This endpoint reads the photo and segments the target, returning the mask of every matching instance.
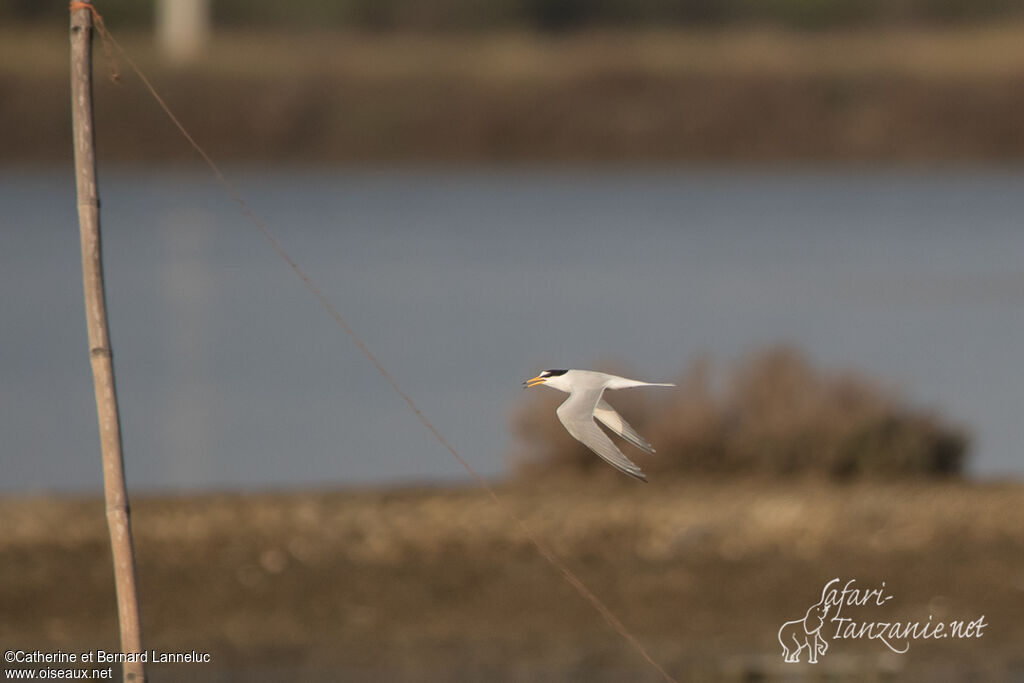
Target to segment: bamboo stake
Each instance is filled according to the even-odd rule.
[[[92,8],[86,3],[73,3],[70,22],[72,107],[74,150],[80,231],[85,307],[101,443],[107,518],[113,559],[122,653],[143,653],[129,505],[124,473],[120,426],[106,309],[102,262],[96,169],[92,93]],[[143,662],[126,662],[123,666],[124,682],[144,683],[146,679]]]

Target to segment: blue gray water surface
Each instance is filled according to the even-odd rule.
[[[231,172],[248,202],[450,441],[484,475],[500,475],[515,445],[508,418],[523,396],[519,382],[544,367],[585,367],[616,360],[642,380],[672,380],[701,352],[726,362],[768,344],[793,343],[822,365],[865,370],[969,427],[974,436],[973,472],[981,476],[1023,473],[1024,339],[1024,172],[1009,170],[839,170],[770,168],[753,170],[252,170]],[[429,434],[204,170],[120,168],[101,174],[105,266],[129,483],[144,489],[324,486],[466,479],[463,469]],[[82,300],[73,177],[63,170],[0,170],[0,373],[0,491],[99,490],[101,475]]]

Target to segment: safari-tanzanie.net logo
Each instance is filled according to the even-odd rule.
[[[884,581],[878,588],[856,588],[856,579],[851,579],[841,586],[838,576],[825,584],[819,600],[809,607],[802,618],[784,623],[777,632],[784,660],[789,663],[798,663],[805,656],[808,663],[814,663],[829,650],[831,640],[875,640],[896,653],[901,654],[908,652],[912,640],[970,639],[981,638],[987,625],[984,614],[972,620],[962,619],[937,621],[930,613],[925,620],[909,621],[886,621],[884,615],[870,614],[871,617],[881,616],[878,620],[859,620],[861,609],[853,616],[844,616],[843,608],[884,608],[893,595],[887,594]]]

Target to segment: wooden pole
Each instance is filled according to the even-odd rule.
[[[70,26],[72,107],[74,150],[86,318],[101,442],[107,519],[112,549],[122,653],[143,653],[129,504],[124,474],[120,425],[106,310],[101,248],[98,195],[96,178],[95,145],[92,94],[92,10],[88,3],[72,3]],[[146,679],[142,662],[126,662],[123,666],[124,682],[143,683]]]

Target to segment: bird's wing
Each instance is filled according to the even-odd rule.
[[[593,416],[618,435],[640,449],[650,454],[654,454],[656,450],[617,412],[603,399],[598,402]]]
[[[646,477],[640,468],[623,454],[594,421],[595,410],[601,400],[603,386],[592,389],[578,389],[570,394],[569,398],[559,406],[556,412],[559,419],[571,435],[586,446],[611,465],[626,474],[646,482]]]

